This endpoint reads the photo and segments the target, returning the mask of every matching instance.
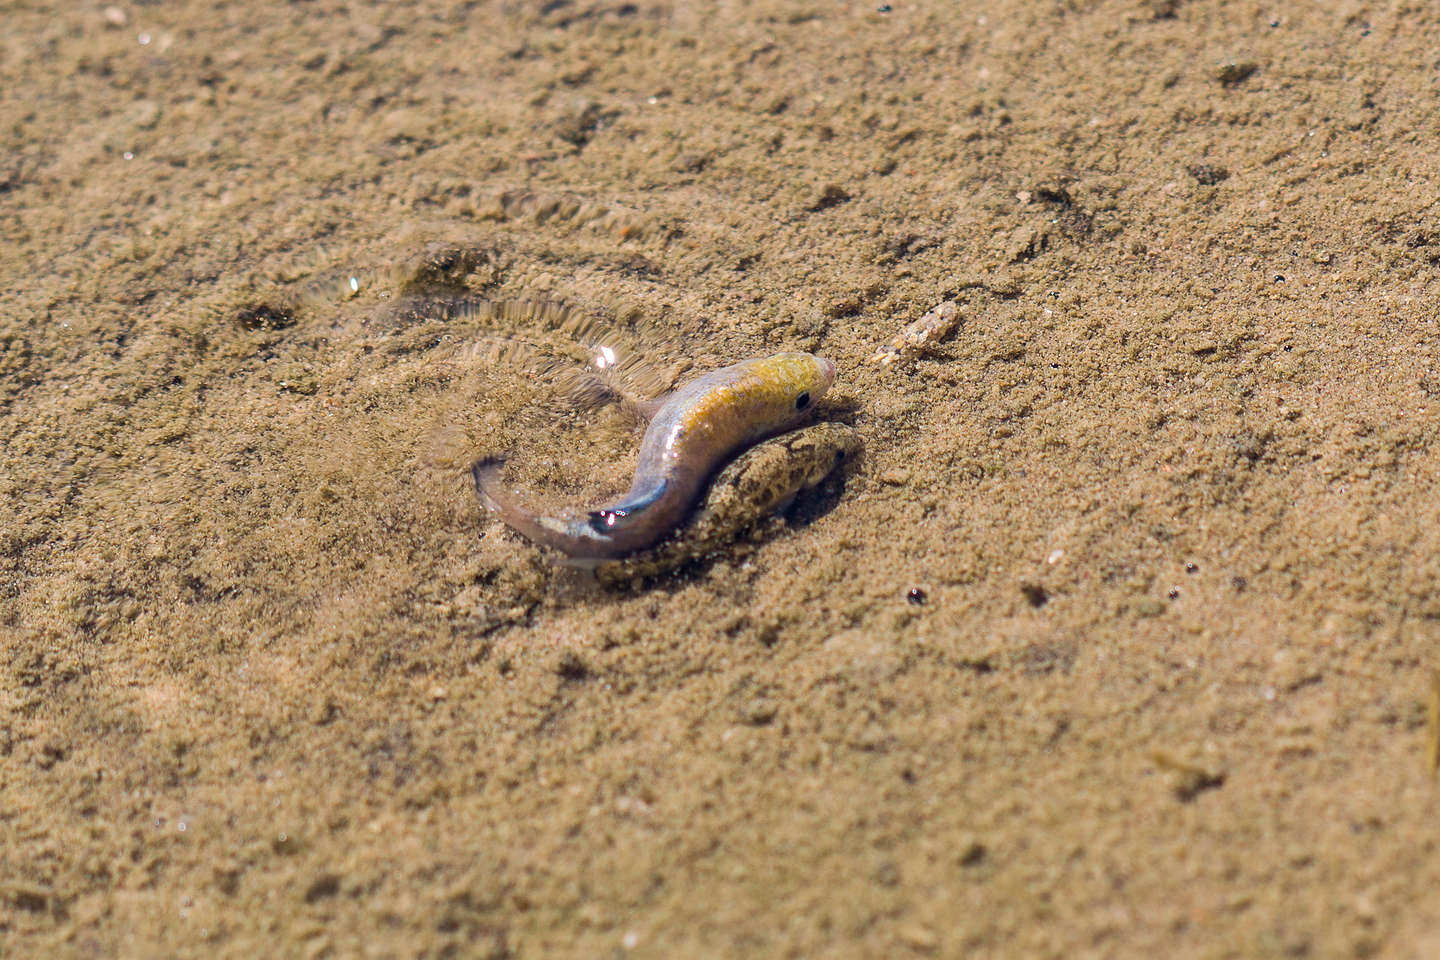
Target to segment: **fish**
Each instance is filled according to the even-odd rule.
[[[739,451],[804,419],[834,383],[837,369],[832,361],[807,353],[788,352],[745,361],[700,375],[663,397],[637,406],[650,421],[641,443],[635,474],[629,491],[616,502],[571,516],[543,516],[523,506],[501,482],[504,457],[484,457],[470,466],[478,500],[506,524],[536,544],[558,550],[574,560],[596,562],[623,557],[657,544],[685,520],[717,466]]]
[[[687,520],[675,533],[651,548],[618,559],[598,561],[593,568],[596,581],[610,587],[638,586],[692,563],[725,554],[733,559],[753,549],[745,535],[785,508],[802,492],[818,486],[854,462],[863,447],[856,431],[840,422],[824,421],[792,430],[747,448],[716,474]]]

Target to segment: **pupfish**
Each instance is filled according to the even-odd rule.
[[[504,458],[487,458],[474,462],[471,472],[480,501],[511,527],[534,542],[558,550],[580,561],[596,561],[621,557],[656,544],[685,519],[716,467],[736,452],[797,422],[826,392],[835,380],[835,365],[829,360],[805,353],[782,353],[721,368],[694,378],[666,396],[640,407],[650,421],[640,447],[637,467],[630,490],[617,501],[573,517],[540,515],[522,506],[499,481]]]

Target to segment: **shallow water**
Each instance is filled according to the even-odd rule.
[[[7,163],[0,163],[0,497],[0,783],[0,954],[84,955],[836,956],[1430,956],[1440,936],[1435,781],[1426,760],[1437,603],[1436,161],[1432,14],[1421,6],[1284,15],[1213,1],[996,6],[986,11],[875,4],[347,6],[13,8],[0,50]],[[488,336],[571,357],[547,320],[404,313],[408,298],[574,303],[663,350],[662,380],[783,349],[819,352],[840,364],[831,417],[852,427],[865,453],[857,468],[682,573],[622,590],[575,589],[540,552],[488,522],[447,458],[495,444],[528,452],[514,467],[536,496],[581,503],[625,485],[636,427],[620,410],[555,404],[556,383],[516,379],[523,362],[457,366],[454,349]],[[868,361],[908,325],[953,299],[959,324],[904,364]]]

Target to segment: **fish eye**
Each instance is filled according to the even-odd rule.
[[[803,411],[809,406],[811,398],[809,392],[803,392],[797,396],[795,403],[795,409],[798,411]]]

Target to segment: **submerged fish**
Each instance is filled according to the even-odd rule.
[[[473,463],[471,471],[480,500],[507,524],[536,543],[554,548],[578,560],[615,559],[656,544],[685,518],[717,465],[736,452],[797,422],[834,383],[834,362],[805,353],[783,353],[724,367],[693,379],[668,395],[641,408],[651,420],[640,449],[636,472],[629,492],[618,501],[575,518],[541,516],[520,505],[499,481],[503,458],[488,458]]]
[[[722,552],[728,556],[743,555],[750,547],[735,540],[786,507],[801,492],[819,485],[861,451],[861,442],[855,431],[841,423],[824,421],[781,435],[748,448],[716,475],[685,525],[653,547],[619,559],[599,561],[593,573],[602,584],[614,586],[636,583],[665,574],[694,561],[713,557]]]

